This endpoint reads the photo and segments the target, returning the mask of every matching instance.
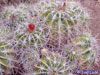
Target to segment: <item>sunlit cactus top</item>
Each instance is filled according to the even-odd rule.
[[[39,46],[43,45],[44,42],[45,44],[46,39],[45,41],[46,37],[45,33],[47,33],[44,31],[45,27],[44,27],[40,24],[33,24],[25,23],[27,24],[19,25],[19,26],[17,30],[15,32],[15,37],[13,38],[16,38],[16,42],[19,42],[16,44],[22,44],[24,46],[29,47],[34,46],[34,48],[38,48]]]
[[[52,24],[58,24],[59,19],[61,19],[62,24],[70,25],[74,25],[78,22],[79,24],[79,22],[84,23],[86,23],[87,19],[88,21],[88,16],[86,12],[84,12],[83,8],[79,5],[80,4],[75,2],[69,1],[63,1],[55,0],[57,1],[51,0],[48,1],[44,0],[42,1],[40,1],[39,5],[38,3],[38,7],[37,12],[39,10],[41,12],[41,16],[45,19],[43,20],[47,22],[45,23]]]

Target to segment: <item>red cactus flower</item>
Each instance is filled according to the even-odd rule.
[[[66,8],[66,4],[65,1],[62,7],[62,9],[64,12]]]
[[[67,6],[66,5],[66,3],[64,1],[63,7]]]
[[[30,31],[34,31],[35,29],[35,25],[33,24],[29,24],[28,28],[29,28]]]

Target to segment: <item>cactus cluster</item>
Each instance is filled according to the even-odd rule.
[[[16,66],[15,59],[16,59],[18,63],[22,65],[25,72],[21,73],[20,72],[17,74],[30,75],[69,75],[73,73],[74,69],[81,67],[81,69],[90,65],[91,65],[96,62],[98,56],[97,51],[98,50],[95,46],[96,44],[96,40],[89,31],[87,23],[89,19],[89,17],[87,13],[79,4],[79,3],[73,1],[69,1],[65,0],[66,1],[52,0],[43,0],[39,2],[34,4],[28,4],[22,3],[17,6],[6,6],[2,12],[0,14],[0,24],[0,71],[1,75],[2,75],[6,73],[11,75],[11,74],[15,72],[16,68],[22,68]],[[15,69],[11,71],[10,70],[10,69]],[[6,40],[5,42],[2,40]],[[9,73],[6,72],[9,71]],[[15,54],[12,53],[14,52]]]

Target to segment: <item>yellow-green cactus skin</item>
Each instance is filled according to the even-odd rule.
[[[55,54],[51,52],[47,53],[44,49],[42,52],[43,57],[42,55],[42,57],[39,61],[37,65],[35,65],[34,70],[34,74],[39,75],[68,75],[68,71],[71,66],[67,65],[69,64],[67,63],[65,58],[62,58],[62,56],[58,54]]]
[[[9,45],[4,41],[0,41],[0,73],[1,75],[4,74],[9,74],[11,70],[14,66],[12,65],[14,65],[13,62],[14,64],[13,60],[14,62],[13,55],[14,52]]]
[[[45,33],[43,26],[42,28],[40,24],[35,24],[35,30],[31,32],[28,30],[28,24],[24,25],[22,25],[17,28],[19,29],[15,31],[15,34],[16,42],[18,42],[18,44],[22,44],[22,46],[28,46],[29,48],[33,46],[35,48],[39,48],[37,47],[41,46],[41,44],[45,43],[45,38],[46,40]]]
[[[79,65],[83,65],[87,66],[88,64],[88,66],[94,63],[98,55],[97,56],[97,51],[95,50],[95,46],[94,45],[96,42],[95,38],[90,34],[89,33],[85,33],[79,37],[78,38],[73,40],[73,43],[77,46],[73,49],[74,55],[73,57],[77,56],[78,62],[79,60]]]
[[[60,27],[61,32],[63,32],[69,29],[67,28],[69,27],[73,27],[71,26],[78,24],[76,23],[81,23],[81,25],[84,25],[88,20],[88,16],[81,7],[78,3],[71,1],[67,1],[69,2],[65,1],[66,2],[56,0],[57,1],[52,0],[48,1],[43,0],[45,1],[41,1],[39,5],[43,6],[38,8],[38,9],[41,14],[42,20],[48,25],[52,28],[52,31],[57,30],[59,30]]]

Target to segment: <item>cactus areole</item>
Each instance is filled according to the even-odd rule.
[[[33,32],[35,29],[35,25],[33,24],[29,24],[28,26],[29,30]]]

